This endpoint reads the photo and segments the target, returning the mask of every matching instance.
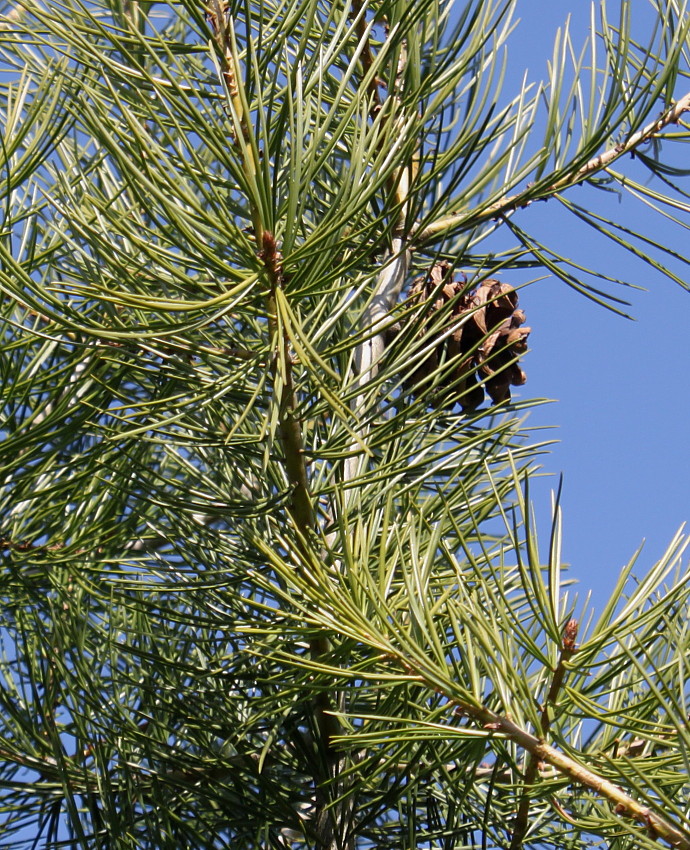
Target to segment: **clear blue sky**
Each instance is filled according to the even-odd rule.
[[[566,255],[645,287],[647,292],[620,289],[617,294],[630,299],[635,322],[625,320],[590,302],[553,277],[525,289],[520,298],[532,330],[531,352],[522,363],[529,377],[522,397],[548,397],[558,400],[531,413],[529,425],[557,425],[557,430],[539,435],[560,440],[543,461],[544,470],[555,477],[540,481],[535,490],[543,538],[546,542],[548,494],[564,473],[564,557],[583,590],[592,588],[594,606],[600,610],[618,573],[645,538],[646,542],[635,573],[639,574],[658,559],[681,524],[690,521],[690,437],[688,433],[690,352],[690,293],[584,226],[578,227],[573,217],[561,210],[556,200],[518,211],[516,222],[548,244],[556,243]],[[544,78],[556,28],[571,14],[573,32],[583,34],[588,23],[589,3],[524,1],[519,5],[522,22],[510,41],[510,65],[517,71],[528,67],[533,80]],[[620,198],[596,192],[599,208],[689,256],[690,232],[663,220],[626,195]],[[592,190],[574,188],[567,196],[579,202],[593,198]],[[634,170],[638,178],[644,173],[630,159],[616,167]],[[677,263],[673,270],[688,280],[690,269]],[[678,95],[690,88],[690,80],[680,81]],[[690,213],[677,213],[685,219],[690,227]]]

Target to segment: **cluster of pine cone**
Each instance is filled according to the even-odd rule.
[[[438,342],[404,383],[404,389],[413,396],[425,392],[434,406],[451,408],[458,402],[463,410],[474,409],[483,403],[486,392],[495,404],[511,399],[510,387],[525,384],[526,376],[518,364],[517,357],[526,351],[530,327],[523,327],[526,315],[518,307],[518,294],[512,287],[495,279],[484,279],[477,288],[468,292],[466,281],[453,280],[451,264],[439,262],[425,275],[415,280],[410,289],[408,305],[426,305],[423,319],[416,335],[423,347],[438,337]],[[412,309],[407,320],[393,326],[387,334],[387,342],[392,343],[399,334],[410,328],[409,322],[419,323],[420,312]]]

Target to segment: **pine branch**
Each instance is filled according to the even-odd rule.
[[[541,738],[546,739],[551,725],[552,711],[565,676],[567,663],[572,657],[576,650],[575,641],[578,629],[578,622],[570,619],[565,628],[559,661],[553,675],[552,681],[541,711]],[[510,850],[521,850],[528,827],[528,822],[530,803],[529,789],[534,785],[538,777],[540,761],[534,754],[530,753],[524,779],[524,787],[517,813],[511,842]]]
[[[591,159],[579,169],[566,175],[535,195],[529,187],[519,194],[506,195],[489,206],[476,212],[469,210],[457,212],[439,219],[413,235],[413,242],[416,246],[455,228],[467,229],[488,220],[497,219],[508,215],[518,209],[528,207],[534,200],[546,200],[561,191],[582,182],[591,175],[604,170],[613,162],[626,154],[634,153],[635,149],[653,138],[668,125],[678,123],[682,115],[690,110],[690,91],[664,112],[661,116],[630,136],[626,142],[616,145]]]
[[[273,348],[271,368],[278,412],[278,430],[282,447],[285,472],[290,487],[289,512],[297,532],[297,544],[303,553],[303,563],[308,564],[309,540],[315,529],[316,518],[312,501],[306,464],[301,422],[295,412],[297,406],[289,334],[279,316],[279,301],[283,294],[282,256],[273,233],[267,229],[258,204],[248,196],[255,237],[260,249],[258,256],[263,264],[268,285],[266,304],[269,334]],[[225,5],[217,0],[212,0],[206,11],[223,58],[222,73],[236,134],[235,143],[241,157],[248,187],[255,186],[258,168],[258,150],[249,122],[249,113],[245,102],[232,18]],[[324,789],[331,776],[314,776],[315,789],[319,799],[315,821],[318,847],[322,850],[341,850],[340,835],[343,831],[344,813],[340,808],[331,808],[329,795]],[[318,689],[312,700],[316,726],[326,771],[336,765],[332,742],[340,730],[328,693]],[[329,648],[327,637],[316,637],[310,641],[311,659],[319,659]]]
[[[552,766],[557,772],[590,789],[613,804],[615,814],[635,821],[645,826],[651,838],[664,840],[672,847],[682,850],[690,850],[690,836],[673,823],[627,794],[618,786],[594,772],[578,761],[546,743],[541,736],[537,736],[519,726],[507,716],[496,713],[486,707],[463,701],[450,693],[446,693],[448,700],[456,706],[455,714],[473,719],[482,729],[488,732],[501,734],[526,751],[536,764],[545,763]],[[406,673],[414,675],[419,682],[424,682],[436,692],[442,692],[437,677],[428,675],[422,667],[399,655],[398,660]],[[554,696],[560,688],[565,670],[562,659],[555,674],[549,694]],[[564,652],[575,652],[566,648],[569,635],[567,629],[564,638]]]

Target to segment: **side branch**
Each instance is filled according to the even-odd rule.
[[[690,92],[673,104],[660,117],[630,136],[626,142],[617,145],[592,158],[580,168],[567,174],[535,196],[529,187],[519,194],[505,195],[490,206],[476,211],[464,210],[442,217],[414,235],[415,244],[423,242],[448,230],[461,226],[475,226],[484,221],[499,218],[529,205],[536,200],[546,200],[564,189],[581,182],[591,175],[605,169],[613,162],[625,154],[632,153],[637,147],[653,138],[668,125],[678,122],[683,114],[690,111]]]
[[[278,401],[279,411],[279,431],[283,449],[286,474],[291,487],[290,512],[299,531],[305,537],[314,527],[315,517],[310,495],[300,423],[295,416],[296,399],[292,374],[292,362],[289,349],[289,340],[286,330],[278,320],[278,306],[277,291],[282,285],[282,256],[270,231],[264,230],[262,236],[262,248],[260,255],[266,269],[269,284],[268,305],[269,326],[276,345],[272,365],[274,386],[281,385]]]
[[[507,717],[498,715],[486,708],[478,708],[468,705],[458,705],[458,713],[471,717],[482,725],[484,729],[502,734],[524,749],[536,760],[550,765],[563,775],[570,777],[574,782],[586,786],[612,803],[616,814],[627,817],[644,825],[652,838],[665,840],[671,847],[683,850],[690,850],[690,836],[666,819],[624,792],[619,786],[595,773],[574,759],[551,746],[541,739],[520,727]]]
[[[567,663],[572,657],[576,651],[575,642],[579,625],[576,620],[570,620],[566,625],[562,641],[560,657],[552,678],[551,685],[541,709],[541,736],[545,739],[549,733],[551,722],[552,710],[565,677]],[[525,836],[527,832],[530,803],[529,788],[534,785],[538,777],[540,761],[535,753],[530,753],[524,779],[524,788],[516,816],[510,850],[521,850]]]
[[[439,690],[437,676],[429,675],[424,669],[412,663],[404,655],[396,653],[397,660],[408,675],[413,675],[417,681],[425,683],[439,693],[443,693],[455,707],[455,714],[469,718],[488,733],[500,735],[510,740],[529,754],[537,763],[541,762],[549,765],[562,775],[569,777],[573,782],[587,787],[613,804],[615,814],[635,821],[645,826],[649,836],[655,840],[661,839],[674,848],[681,850],[690,850],[690,834],[623,791],[621,787],[599,775],[568,755],[545,742],[542,736],[537,736],[518,725],[507,716],[496,713],[487,707],[459,699],[451,693]],[[572,620],[566,627],[561,658],[547,697],[547,702],[556,695],[565,674],[565,656],[575,652]],[[543,711],[540,726],[546,721]]]

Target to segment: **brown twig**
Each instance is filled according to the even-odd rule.
[[[460,699],[452,693],[439,686],[438,676],[432,671],[425,670],[423,661],[409,658],[401,651],[395,651],[389,646],[384,658],[395,661],[405,673],[406,677],[426,685],[447,698],[454,707],[456,715],[468,718],[488,733],[501,735],[526,751],[536,762],[551,766],[559,775],[568,777],[575,783],[587,787],[613,804],[615,814],[644,825],[649,835],[664,841],[674,848],[681,850],[690,850],[690,834],[629,795],[619,786],[599,775],[575,759],[545,742],[543,738],[524,729],[506,715],[501,715],[482,705]],[[550,699],[555,699],[560,688],[566,671],[566,656],[571,657],[575,650],[575,626],[573,620],[565,627],[561,655],[542,713],[542,723],[550,723],[545,713]]]
[[[386,658],[393,659],[410,676],[420,683],[425,683],[435,691],[446,696],[455,709],[457,715],[469,718],[488,733],[502,735],[527,752],[538,764],[542,762],[554,768],[557,773],[570,778],[573,782],[587,787],[613,804],[615,814],[644,825],[651,837],[663,840],[672,847],[681,850],[690,850],[690,834],[629,795],[622,788],[591,770],[573,758],[545,742],[542,737],[529,732],[518,725],[506,715],[501,715],[482,705],[460,699],[439,687],[438,678],[434,673],[427,673],[420,662],[413,662],[401,652],[394,652],[389,649],[386,654]],[[556,683],[560,689],[565,672],[564,655],[575,652],[573,626],[568,625],[564,635],[562,655],[559,665],[563,672],[555,672],[547,700],[557,694]]]
[[[626,142],[614,146],[591,159],[581,167],[571,172],[536,195],[528,188],[521,193],[504,196],[489,206],[475,212],[467,210],[457,212],[439,219],[414,235],[414,243],[418,244],[453,228],[475,226],[481,222],[502,217],[527,206],[536,200],[546,200],[564,189],[581,182],[592,174],[606,169],[610,164],[624,155],[631,153],[642,144],[652,139],[669,124],[678,123],[682,115],[690,110],[690,91],[671,105],[661,116],[630,136]]]
[[[629,818],[645,826],[649,834],[668,843],[671,847],[683,850],[690,850],[690,835],[662,816],[628,795],[618,786],[597,774],[574,759],[546,743],[543,739],[523,729],[506,716],[499,715],[484,707],[461,703],[454,699],[458,712],[472,719],[488,731],[503,735],[525,750],[538,762],[543,762],[555,768],[559,774],[569,777],[574,782],[585,786],[611,802],[617,815]]]
[[[554,673],[548,693],[541,709],[540,725],[542,738],[546,738],[550,728],[553,708],[555,704],[566,673],[566,664],[572,657],[576,650],[575,642],[579,624],[574,620],[570,620],[566,625],[563,636],[559,660]],[[539,772],[540,761],[535,754],[530,752],[524,778],[524,787],[514,825],[510,850],[521,850],[529,823],[530,789],[536,782]]]
[[[554,766],[561,774],[570,777],[573,781],[586,786],[607,799],[614,804],[614,812],[644,825],[652,835],[665,841],[672,847],[682,850],[690,850],[690,836],[672,823],[628,795],[620,787],[596,774],[578,762],[522,729],[505,717],[496,717],[495,721],[485,724],[505,734],[539,760]]]

